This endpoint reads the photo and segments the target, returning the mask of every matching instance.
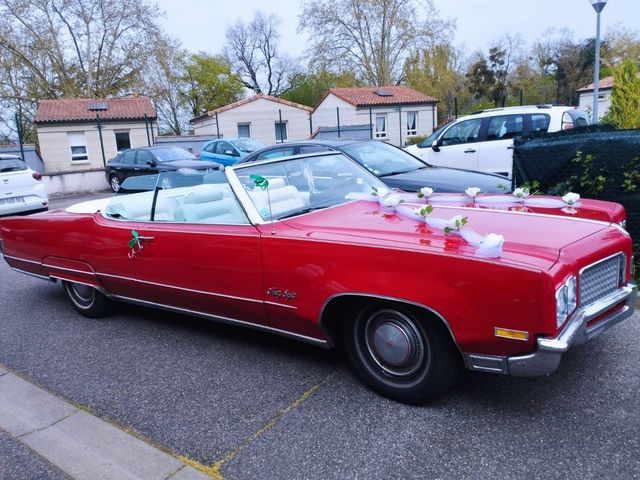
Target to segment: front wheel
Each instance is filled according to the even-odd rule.
[[[120,181],[117,175],[111,175],[109,179],[109,183],[111,188],[114,193],[117,193],[121,186]]]
[[[436,323],[417,318],[412,311],[393,305],[380,304],[370,306],[362,310],[354,320],[345,324],[345,343],[348,355],[356,371],[369,386],[382,395],[397,401],[412,404],[421,404],[439,397],[452,387],[457,377],[458,364],[452,343],[443,327]]]
[[[111,310],[111,301],[101,293],[91,286],[67,281],[63,281],[63,285],[66,293],[75,309],[84,316],[91,318],[100,318],[106,316]]]

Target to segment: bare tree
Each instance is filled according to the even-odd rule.
[[[299,27],[309,32],[312,44],[307,54],[315,66],[356,72],[362,81],[372,85],[385,85],[402,82],[404,78],[403,68],[407,58],[426,47],[448,41],[454,27],[453,21],[442,21],[432,0],[302,0],[303,9],[299,19]]]
[[[250,22],[239,21],[226,30],[226,36],[225,55],[240,77],[245,87],[257,93],[264,93],[270,95],[278,95],[284,92],[288,87],[290,78],[296,71],[296,62],[288,56],[280,52],[279,45],[280,36],[278,32],[281,21],[275,14],[268,15],[258,10]]]
[[[5,52],[2,58],[25,69],[43,97],[54,98],[65,96],[105,97],[125,90],[137,83],[139,73],[153,53],[154,44],[151,40],[158,29],[154,21],[160,13],[156,6],[139,0],[0,0],[0,51]]]

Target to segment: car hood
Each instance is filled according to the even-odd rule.
[[[511,181],[505,177],[468,170],[430,166],[409,172],[379,177],[384,183],[393,188],[398,188],[407,191],[416,191],[423,187],[430,187],[439,192],[462,192],[469,187],[479,187],[482,192],[495,193],[511,192]]]
[[[357,201],[285,220],[286,225],[306,232],[304,237],[337,241],[345,241],[394,249],[400,246],[412,250],[428,251],[468,257],[479,257],[477,249],[458,236],[445,234],[442,230],[429,227],[421,221],[383,210],[377,203],[368,201]],[[482,236],[492,233],[503,235],[505,239],[502,256],[493,261],[545,270],[549,269],[556,263],[561,249],[609,227],[608,223],[581,219],[541,215],[528,213],[447,206],[435,206],[429,217],[447,219],[460,214],[468,218],[468,224],[463,228],[472,230]]]

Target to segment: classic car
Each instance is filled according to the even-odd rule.
[[[472,185],[488,193],[507,193],[511,191],[511,181],[503,176],[457,168],[440,167],[429,164],[410,153],[386,142],[378,140],[322,140],[314,139],[273,145],[258,150],[238,160],[238,164],[259,160],[324,151],[338,151],[362,165],[379,178],[389,187],[410,191],[414,191],[422,187],[430,187],[440,192],[459,192]]]
[[[632,315],[637,301],[630,235],[614,221],[457,204],[431,195],[389,191],[379,179],[340,153],[320,153],[203,171],[199,183],[164,189],[161,171],[152,190],[77,204],[64,210],[0,220],[1,249],[5,259],[13,269],[48,280],[61,282],[73,307],[87,318],[107,315],[113,301],[129,302],[258,329],[326,347],[343,345],[357,373],[376,392],[398,401],[420,404],[444,394],[455,383],[460,368],[519,376],[549,375],[559,366],[563,353]],[[567,200],[570,209],[580,211],[582,203],[573,196]],[[522,201],[505,194],[504,203]]]

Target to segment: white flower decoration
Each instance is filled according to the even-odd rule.
[[[501,235],[493,233],[489,233],[481,242],[482,246],[486,248],[501,248],[504,242],[504,237]]]
[[[380,203],[383,207],[388,208],[393,208],[400,204],[404,202],[404,201],[399,195],[393,194],[391,195],[387,195],[383,197],[380,198]]]
[[[577,203],[580,199],[580,195],[576,193],[570,192],[562,196],[562,200],[567,204],[569,205],[573,205]]]
[[[523,199],[529,196],[530,192],[528,188],[517,188],[513,190],[512,195],[516,198]]]
[[[376,192],[378,197],[383,198],[390,194],[391,193],[389,189],[382,187],[378,188],[377,188]]]
[[[477,196],[481,191],[481,189],[477,187],[470,187],[465,190],[465,194],[469,196],[470,197],[475,199]]]
[[[446,219],[446,224],[444,228],[445,233],[449,234],[448,233],[455,230],[458,230],[464,226],[468,222],[468,218],[461,215],[457,215],[447,220]]]
[[[428,187],[424,187],[420,189],[418,194],[418,198],[424,198],[422,197],[428,198],[432,195],[434,191],[432,188]]]

